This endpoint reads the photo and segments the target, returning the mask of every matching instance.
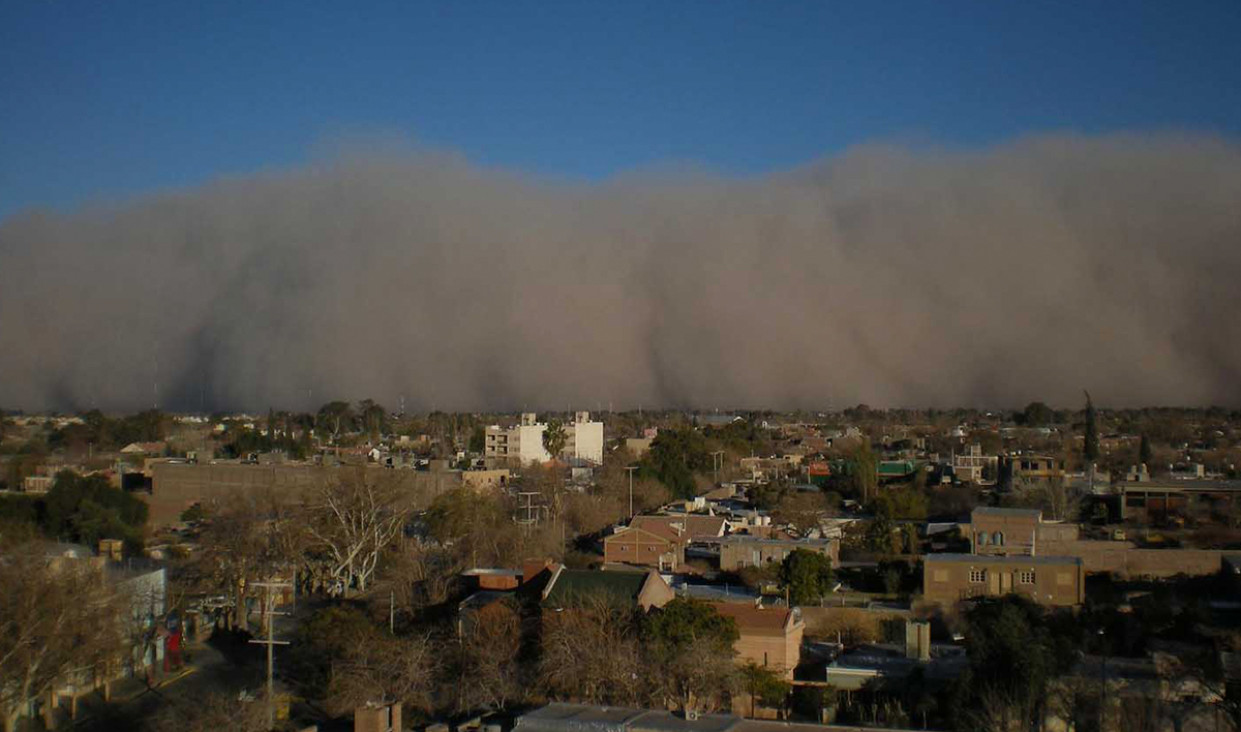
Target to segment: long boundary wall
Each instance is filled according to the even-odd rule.
[[[1123,577],[1150,577],[1159,578],[1179,575],[1209,575],[1220,571],[1223,555],[1230,553],[1222,550],[1182,549],[1143,549],[1130,542],[1119,541],[1076,540],[1072,541],[1052,541],[1040,542],[1038,549],[1040,555],[1073,556],[1081,558],[1086,573],[1113,573]]]
[[[236,492],[255,493],[269,491],[278,496],[296,498],[305,490],[348,471],[366,470],[375,479],[393,480],[416,501],[424,505],[438,495],[461,486],[461,473],[457,471],[424,471],[387,469],[378,466],[358,467],[324,467],[307,464],[253,465],[233,463],[201,464],[157,462],[151,464],[152,490],[150,495],[140,494],[150,507],[149,523],[157,527],[178,522],[182,512],[191,506]]]

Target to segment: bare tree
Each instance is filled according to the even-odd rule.
[[[268,732],[267,706],[262,699],[248,699],[216,692],[209,692],[192,698],[180,699],[164,706],[148,720],[144,728],[150,732],[213,732],[226,729],[236,732]]]
[[[372,475],[375,471],[361,470],[341,474],[338,479],[326,480],[307,500],[307,528],[315,547],[324,553],[330,564],[330,575],[347,589],[356,586],[359,591],[365,592],[384,552],[404,528],[411,507],[394,482],[386,477]]]
[[[183,578],[190,587],[198,592],[223,594],[232,610],[232,624],[244,628],[246,624],[247,583],[280,575],[293,575],[304,560],[305,535],[291,505],[267,494],[254,495],[235,493],[216,501],[209,509],[205,528],[200,538],[200,548],[184,567]]]
[[[437,646],[428,634],[406,637],[393,637],[371,626],[357,636],[349,639],[344,645],[347,650],[344,656],[333,660],[328,692],[328,706],[335,714],[346,714],[370,701],[398,701],[407,707],[429,710],[437,661]]]
[[[5,552],[0,564],[0,652],[0,707],[6,732],[12,732],[28,703],[52,691],[57,684],[109,674],[121,663],[125,649],[120,604],[98,565],[87,559],[47,558],[38,544],[29,544]]]
[[[518,662],[522,635],[521,618],[516,609],[504,603],[497,603],[481,610],[486,616],[471,624],[463,633],[456,648],[448,654],[448,667],[449,697],[454,699],[457,712],[505,709],[510,702],[521,698],[525,688],[521,676],[521,668]]]
[[[637,620],[632,609],[619,606],[603,597],[592,597],[584,600],[579,607],[570,608],[546,618],[543,630],[539,673],[541,685],[554,698],[579,700],[591,704],[632,705],[640,703],[646,674],[636,628]]]

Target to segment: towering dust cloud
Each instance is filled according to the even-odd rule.
[[[628,175],[595,185],[547,181],[475,167],[453,156],[419,151],[355,156],[282,174],[241,178],[68,215],[26,211],[0,224],[0,405],[26,408],[225,408],[307,408],[330,399],[371,397],[391,405],[403,394],[407,407],[448,409],[684,405],[688,406],[1017,405],[1033,399],[1075,405],[1084,387],[1104,404],[1241,404],[1241,144],[1209,136],[1126,135],[1030,138],[984,151],[954,152],[865,147],[785,173],[742,179],[693,174]]]

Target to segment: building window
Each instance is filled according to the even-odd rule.
[[[1002,532],[996,531],[993,535],[992,540],[993,544],[997,546],[1004,546],[1004,537]]]
[[[977,532],[976,540],[979,546],[987,546],[988,535],[986,532]]]
[[[1031,585],[1035,584],[1035,572],[1032,570],[1028,570],[1019,572],[1019,580],[1021,584],[1027,585]]]
[[[971,583],[982,583],[986,581],[986,569],[975,569],[971,568],[969,575],[969,579]]]

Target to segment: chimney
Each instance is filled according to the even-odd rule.
[[[402,706],[399,702],[388,705],[368,701],[367,705],[355,709],[354,732],[402,732]]]
[[[907,620],[905,626],[906,658],[921,661],[929,661],[931,648],[930,637],[930,622],[926,620]]]

